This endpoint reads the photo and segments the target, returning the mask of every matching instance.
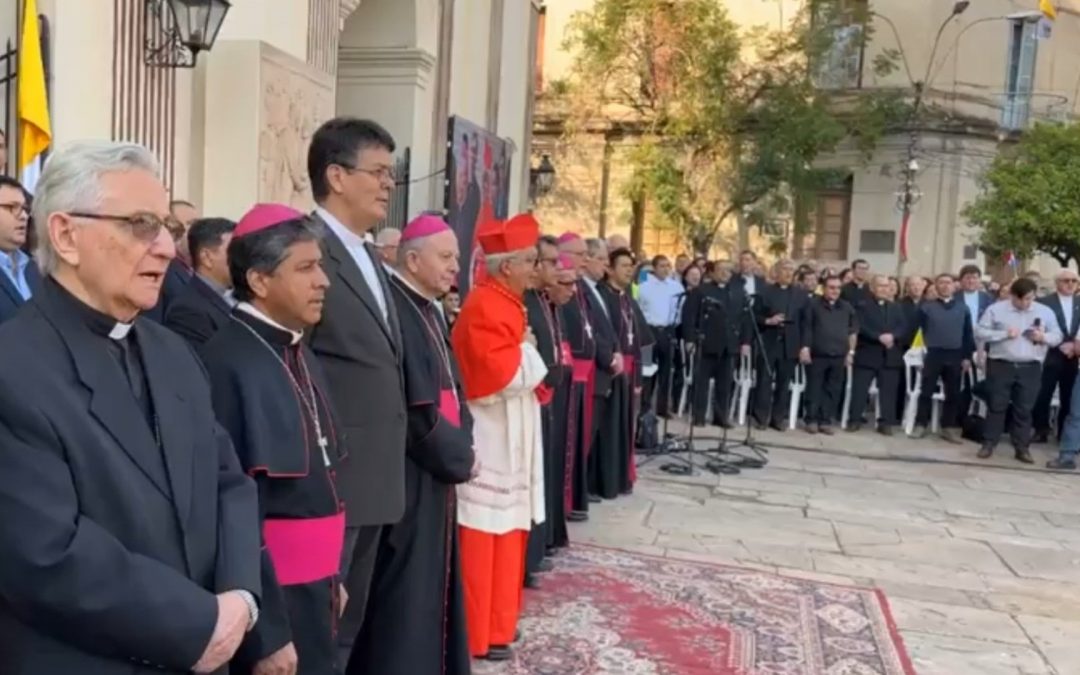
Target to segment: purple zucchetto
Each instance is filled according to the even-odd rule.
[[[434,235],[451,229],[449,225],[439,216],[428,214],[422,214],[410,222],[404,229],[399,242],[403,244],[409,241]]]
[[[254,206],[240,219],[233,233],[233,238],[238,238],[255,233],[285,222],[303,219],[307,216],[303,213],[286,205],[275,203],[261,203]]]

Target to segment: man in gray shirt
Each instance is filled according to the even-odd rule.
[[[1050,308],[1034,301],[1037,288],[1035,283],[1026,277],[1014,281],[1010,288],[1012,298],[992,304],[984,313],[976,326],[976,338],[987,344],[987,381],[988,413],[983,444],[977,455],[981,459],[990,458],[1004,430],[1006,413],[1011,403],[1013,412],[1010,433],[1017,461],[1029,464],[1033,462],[1028,448],[1032,429],[1032,411],[1041,381],[1041,368],[1047,349],[1060,345],[1062,334]]]

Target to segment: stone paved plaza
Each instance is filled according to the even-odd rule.
[[[930,437],[918,442],[899,436],[888,439],[868,431],[825,437],[796,432],[758,434],[763,441],[806,449],[772,449],[768,467],[728,477],[698,470],[693,476],[673,476],[659,471],[660,458],[644,468],[633,496],[594,506],[590,522],[571,526],[574,540],[659,555],[751,567],[822,581],[874,586],[884,590],[919,675],[1080,674],[1080,477],[1020,466],[1004,446],[990,462],[974,460],[975,444],[954,446]],[[1048,445],[1032,449],[1039,467],[1052,455]]]

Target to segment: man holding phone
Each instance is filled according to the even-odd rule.
[[[983,314],[976,328],[976,338],[987,345],[987,382],[988,414],[983,445],[976,456],[982,459],[990,458],[1004,430],[1006,413],[1011,403],[1013,412],[1010,434],[1018,461],[1028,464],[1033,463],[1029,448],[1032,426],[1032,411],[1040,386],[1042,365],[1048,349],[1059,345],[1063,337],[1050,308],[1034,301],[1037,288],[1035,282],[1027,278],[1019,278],[1010,285],[1011,298],[991,305]]]

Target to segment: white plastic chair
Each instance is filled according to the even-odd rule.
[[[906,374],[905,385],[906,393],[903,423],[904,433],[909,436],[913,433],[917,414],[918,400],[921,393],[922,383],[922,367],[925,350],[921,348],[908,349],[904,356]]]
[[[847,365],[845,371],[844,398],[841,415],[841,429],[848,429],[850,417],[850,411],[852,392],[853,366]]]
[[[805,367],[802,363],[798,363],[794,372],[794,376],[789,386],[791,393],[789,408],[789,429],[793,430],[797,428],[802,396],[806,389],[806,371]]]
[[[677,416],[682,417],[687,407],[691,386],[692,385],[696,354],[691,355],[690,350],[687,349],[688,344],[684,343],[680,345],[682,355],[682,359],[683,383],[677,410]]]
[[[733,403],[738,403],[737,414],[731,417],[736,417],[739,425],[745,425],[747,422],[747,415],[751,391],[754,383],[754,374],[751,356],[749,355],[740,354],[739,366],[736,375],[736,390],[737,396],[733,398]]]

